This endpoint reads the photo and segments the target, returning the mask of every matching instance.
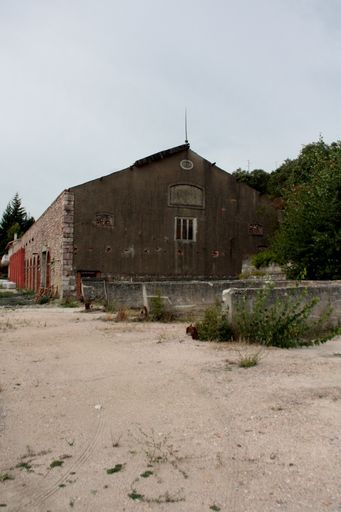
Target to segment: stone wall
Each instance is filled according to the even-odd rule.
[[[23,236],[16,246],[16,250],[25,249],[25,288],[37,291],[41,288],[50,288],[54,296],[61,296],[74,292],[75,279],[72,268],[73,246],[73,194],[66,190],[64,190]]]
[[[76,282],[75,273],[73,267],[74,239],[74,194],[68,191],[64,191],[63,196],[63,211],[62,234],[62,280],[61,297],[65,297],[75,294]]]

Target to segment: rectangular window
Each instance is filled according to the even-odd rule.
[[[175,217],[175,240],[188,241],[196,241],[197,229],[197,218],[190,218],[184,217],[186,218]]]

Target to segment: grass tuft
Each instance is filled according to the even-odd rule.
[[[106,473],[109,474],[113,474],[119,472],[123,470],[125,466],[125,464],[117,464],[113,467],[108,469],[106,469]]]
[[[64,460],[55,460],[51,462],[50,467],[50,468],[59,467],[63,465],[64,464]]]

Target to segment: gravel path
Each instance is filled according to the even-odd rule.
[[[48,307],[0,310],[0,480],[0,505],[9,511],[55,512],[72,510],[85,512],[102,511],[184,511],[269,512],[341,511],[341,420],[341,336],[319,347],[296,350],[267,349],[262,352],[259,365],[244,370],[237,365],[242,354],[259,349],[236,344],[201,343],[185,336],[185,324],[119,323],[107,321],[105,313]]]

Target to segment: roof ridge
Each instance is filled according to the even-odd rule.
[[[160,160],[166,157],[188,149],[190,148],[190,143],[186,143],[179,146],[174,147],[169,149],[158,152],[138,160],[137,159],[133,165],[133,166],[140,167],[149,163],[152,162]]]

